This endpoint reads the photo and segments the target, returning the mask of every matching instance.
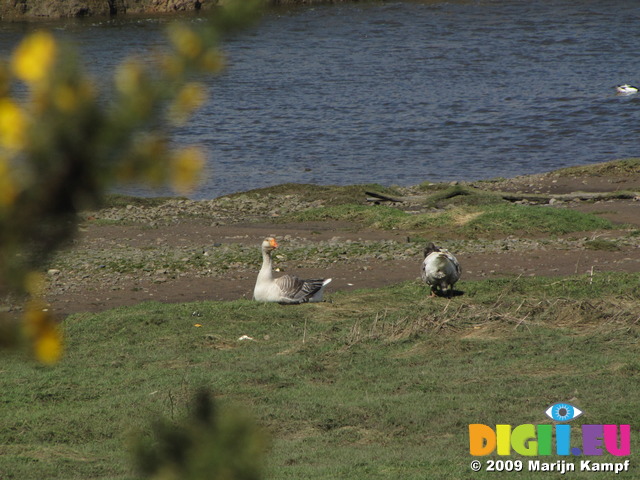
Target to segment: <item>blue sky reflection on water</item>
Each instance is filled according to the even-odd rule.
[[[638,156],[640,96],[617,97],[613,87],[620,83],[640,84],[640,60],[636,48],[640,41],[640,8],[635,1],[587,1],[525,2],[516,1],[359,3],[271,10],[258,26],[224,43],[230,65],[221,77],[210,80],[211,101],[175,138],[180,143],[202,143],[210,151],[209,177],[191,197],[204,198],[286,182],[333,184],[372,183],[409,185],[425,181],[471,180],[540,172],[573,165]],[[69,23],[57,28],[80,43],[87,62],[99,78],[107,78],[125,53],[145,54],[162,45],[162,31],[167,20],[148,19]],[[21,33],[19,27],[4,27],[0,48],[5,52]],[[165,194],[133,188],[125,191],[138,194]]]

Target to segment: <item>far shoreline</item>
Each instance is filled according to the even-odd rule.
[[[69,4],[65,2],[58,2],[50,0],[27,0],[13,5],[5,4],[0,7],[0,22],[5,23],[45,24],[49,22],[56,23],[70,21],[157,18],[178,18],[191,15],[207,15],[216,8],[224,5],[224,0],[174,0],[161,5],[151,0],[142,0],[133,6],[127,5],[124,0],[111,0],[104,2],[97,0],[86,0]],[[266,0],[265,5],[266,11],[284,8],[291,8],[348,3],[359,3],[358,0]],[[367,3],[383,3],[384,0],[366,0]]]
[[[464,185],[468,186],[481,185],[485,187],[493,184],[498,185],[511,184],[509,191],[527,193],[537,193],[534,183],[543,180],[549,182],[551,178],[574,178],[571,188],[559,188],[556,193],[571,193],[583,190],[587,192],[640,189],[640,158],[624,158],[605,162],[581,164],[534,173],[527,173],[510,176],[475,179],[430,180],[426,178],[419,182],[411,185],[384,184],[373,181],[365,183],[347,183],[343,184],[302,182],[294,181],[260,186],[214,195],[195,198],[193,193],[181,195],[173,192],[167,186],[156,189],[146,186],[121,185],[106,195],[112,198],[127,198],[152,201],[159,200],[187,200],[191,202],[203,202],[246,194],[264,194],[285,189],[291,186],[297,189],[307,186],[311,188],[345,188],[362,186],[377,187],[390,190],[413,191],[428,185]],[[602,180],[592,187],[587,186],[583,177]]]

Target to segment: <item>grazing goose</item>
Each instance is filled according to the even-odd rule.
[[[323,279],[303,280],[293,275],[284,275],[276,279],[273,278],[272,269],[272,251],[279,247],[274,237],[268,237],[263,241],[261,246],[263,259],[262,267],[258,275],[254,291],[254,299],[258,301],[269,302],[276,302],[284,304],[298,304],[308,302],[317,302],[322,301],[323,290],[332,279]]]
[[[461,268],[455,256],[445,249],[435,246],[432,242],[424,248],[424,259],[421,274],[423,281],[431,287],[431,296],[435,296],[438,292],[442,293],[446,290],[448,296],[451,296],[453,287],[460,277],[461,273]]]
[[[628,84],[622,84],[624,85],[619,85],[615,87],[616,91],[618,94],[627,95],[638,93],[639,89],[638,87],[632,86]]]

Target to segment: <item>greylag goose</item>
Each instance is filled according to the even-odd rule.
[[[284,275],[278,278],[274,279],[272,271],[272,259],[271,255],[274,249],[279,247],[274,237],[268,237],[263,241],[261,246],[263,259],[262,267],[258,275],[254,290],[254,299],[258,301],[269,302],[276,302],[284,304],[298,304],[308,302],[317,302],[322,301],[323,292],[326,286],[332,279],[321,279],[303,280],[294,275]]]
[[[431,296],[435,296],[438,292],[442,293],[446,291],[448,296],[451,296],[453,287],[460,277],[461,273],[461,268],[455,256],[445,249],[435,246],[432,242],[424,248],[424,257],[421,274],[423,281],[431,287]]]

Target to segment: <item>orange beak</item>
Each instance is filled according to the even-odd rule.
[[[276,248],[278,248],[278,245],[275,239],[273,238],[271,238],[269,242],[271,247]]]

